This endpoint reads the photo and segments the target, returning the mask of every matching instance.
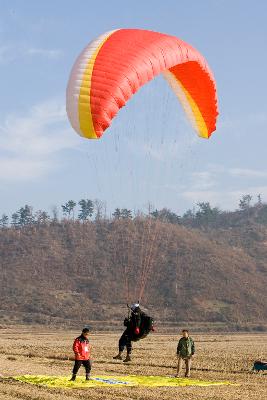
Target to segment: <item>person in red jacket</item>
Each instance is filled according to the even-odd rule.
[[[90,380],[91,362],[90,358],[91,356],[91,346],[88,339],[89,335],[89,330],[88,328],[84,328],[81,335],[75,339],[73,345],[73,349],[75,356],[75,361],[73,369],[71,381],[75,381],[77,373],[81,366],[82,364],[85,368],[86,374],[86,380]]]

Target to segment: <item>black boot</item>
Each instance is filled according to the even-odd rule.
[[[118,360],[122,360],[122,352],[119,352],[118,355],[114,356],[113,359]]]
[[[90,380],[90,374],[86,374],[86,381]]]
[[[131,360],[130,354],[127,354],[127,355],[124,361],[123,360],[124,363],[132,361]]]
[[[69,380],[71,381],[75,381],[76,379],[76,375],[73,374],[71,379]]]

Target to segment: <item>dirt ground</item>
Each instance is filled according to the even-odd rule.
[[[46,328],[13,327],[0,330],[0,400],[20,399],[29,400],[96,399],[127,399],[144,400],[148,399],[211,400],[267,400],[267,373],[251,373],[254,359],[267,359],[267,334],[192,335],[196,343],[197,354],[193,362],[192,378],[215,381],[228,380],[238,385],[229,386],[157,388],[123,387],[119,388],[109,387],[103,387],[83,389],[57,389],[41,387],[18,382],[7,378],[12,376],[28,374],[37,375],[70,375],[72,367],[72,340],[79,335],[79,331],[68,331],[50,330]],[[175,375],[177,336],[156,333],[141,341],[134,344],[133,361],[126,365],[119,361],[115,361],[111,358],[116,352],[119,333],[95,333],[90,336],[93,347],[93,367],[92,374],[127,375],[133,374],[148,375]]]

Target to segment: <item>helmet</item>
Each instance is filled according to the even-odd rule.
[[[139,309],[140,304],[139,306],[139,303],[133,303],[130,308],[131,308],[132,311],[135,311],[138,307]]]

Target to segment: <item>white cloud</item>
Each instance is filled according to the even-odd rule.
[[[56,59],[62,56],[63,53],[62,50],[58,49],[53,49],[35,48],[29,48],[25,50],[25,54],[31,55],[34,56],[41,56],[50,59]]]
[[[184,157],[186,157],[188,153],[192,148],[192,147],[198,143],[199,139],[193,132],[179,132],[176,136],[174,133],[168,137],[163,139],[157,132],[155,135],[148,136],[145,132],[140,138],[135,136],[134,140],[124,137],[124,141],[126,142],[127,146],[132,153],[136,155],[141,155],[149,158],[158,162],[166,162],[177,159],[182,162]]]
[[[216,191],[202,190],[190,190],[182,192],[182,196],[186,199],[189,200],[195,204],[199,202],[209,202],[213,205],[221,204],[225,204],[225,197],[223,200],[221,197],[221,192]]]
[[[267,170],[263,170],[239,167],[227,168],[225,166],[217,164],[207,164],[207,170],[198,172],[192,173],[192,177],[200,179],[200,182],[205,181],[213,180],[215,183],[215,178],[218,179],[218,177],[223,175],[226,176],[241,178],[245,178],[249,179],[254,178],[267,178]]]
[[[20,116],[13,114],[8,115],[0,129],[0,180],[9,182],[16,180],[28,180],[35,179],[46,174],[58,166],[58,157],[54,157],[60,152],[66,149],[73,148],[77,142],[76,136],[68,128],[66,124],[66,119],[64,106],[59,101],[51,100],[35,106],[31,108],[26,116]]]
[[[266,178],[267,176],[267,171],[256,170],[252,169],[240,168],[232,168],[228,170],[228,171],[230,175],[238,177],[251,178]]]
[[[194,172],[189,175],[187,188],[183,190],[182,197],[196,204],[196,203],[206,201],[210,202],[213,206],[220,206],[224,209],[233,209],[237,208],[241,197],[245,194],[251,194],[256,202],[257,198],[257,194],[261,194],[263,198],[267,199],[267,184],[266,186],[267,171],[243,168],[227,168],[221,165],[215,164],[210,164],[205,171]],[[255,179],[257,179],[257,184],[255,184]],[[262,185],[258,183],[262,181]]]
[[[193,186],[195,190],[206,190],[211,188],[214,187],[215,183],[215,178],[213,172],[207,171],[201,171],[197,172],[193,172],[191,175],[192,181],[192,186]]]
[[[225,209],[233,210],[238,208],[239,201],[244,194],[251,194],[255,202],[259,193],[263,198],[267,199],[267,186],[251,186],[243,189],[235,190],[217,190],[219,191],[199,190],[200,191],[194,190],[185,191],[181,194],[185,199],[189,200],[195,204],[199,202],[210,202],[213,206],[217,206],[221,207]]]
[[[20,44],[9,44],[0,46],[0,64],[9,64],[9,63],[19,59],[20,60],[26,57],[40,57],[52,60],[60,58],[63,54],[63,51],[60,49],[52,49],[33,47],[28,45]]]
[[[21,157],[8,157],[4,158],[0,158],[0,181],[4,182],[8,181],[8,182],[16,180],[17,181],[23,181],[31,179],[36,179],[48,172],[52,169],[52,164],[48,164],[43,160],[28,159]]]

